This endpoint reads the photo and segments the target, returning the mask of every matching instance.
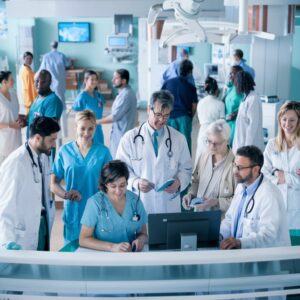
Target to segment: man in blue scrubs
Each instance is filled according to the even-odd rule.
[[[190,152],[191,154],[191,142],[192,120],[197,108],[197,92],[195,86],[190,83],[188,79],[192,76],[193,69],[193,65],[191,61],[186,59],[181,62],[180,67],[180,76],[167,80],[162,87],[163,90],[169,90],[174,97],[174,106],[171,112],[170,117],[168,121],[168,125],[176,129],[182,133],[186,137]]]
[[[255,70],[247,64],[246,65],[246,61],[243,57],[243,51],[240,49],[236,49],[234,52],[234,58],[235,62],[234,65],[237,65],[243,68],[243,70],[251,74],[252,78],[255,79]]]
[[[32,105],[29,111],[28,116],[27,139],[29,136],[29,129],[34,119],[38,116],[52,117],[59,121],[61,117],[63,109],[63,105],[62,102],[54,92],[50,88],[52,77],[49,71],[45,70],[41,70],[38,75],[35,83],[38,91],[38,96]]]

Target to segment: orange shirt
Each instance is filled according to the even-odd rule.
[[[22,85],[22,93],[25,109],[26,107],[26,112],[28,112],[33,102],[36,98],[38,94],[37,93],[34,82],[34,73],[30,67],[26,65],[22,65],[20,69],[19,74]]]

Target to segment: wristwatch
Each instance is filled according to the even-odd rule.
[[[275,176],[275,172],[280,170],[276,168],[273,168],[271,173],[274,177]]]

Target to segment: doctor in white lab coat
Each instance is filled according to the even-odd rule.
[[[283,200],[278,188],[267,179],[260,172],[264,159],[262,152],[256,146],[246,146],[238,149],[236,154],[234,175],[238,184],[233,200],[221,224],[220,233],[223,239],[220,245],[221,249],[256,248],[265,247],[286,246],[290,246],[290,240]]]
[[[162,213],[181,212],[180,196],[180,192],[186,189],[191,180],[192,168],[191,158],[185,137],[178,131],[166,125],[173,105],[173,96],[167,91],[163,90],[158,92],[153,93],[148,110],[148,121],[137,128],[132,129],[124,135],[119,145],[116,158],[122,160],[128,164],[130,175],[128,182],[128,188],[137,194],[140,189],[140,195],[147,213]]]
[[[266,177],[274,183],[280,190],[283,197],[287,214],[289,229],[300,229],[300,103],[290,101],[292,102],[286,102],[281,108],[278,114],[279,129],[277,137],[269,141],[266,147],[264,154],[265,162],[262,171]]]
[[[262,120],[262,105],[260,100],[257,94],[255,94],[254,89],[255,83],[252,77],[249,73],[244,71],[241,71],[236,74],[234,81],[234,85],[236,89],[237,94],[245,96],[239,107],[238,113],[236,121],[236,126],[232,149],[235,154],[237,149],[243,146],[254,145],[263,151],[264,147],[263,135]]]
[[[32,124],[30,138],[27,142],[16,150],[5,160],[0,169],[0,249],[17,250],[49,250],[49,243],[51,228],[53,224],[55,211],[55,206],[50,194],[50,176],[49,157],[51,150],[55,145],[57,137],[57,133],[60,129],[59,124],[54,119],[46,117],[36,117]]]

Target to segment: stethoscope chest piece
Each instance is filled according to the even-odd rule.
[[[135,213],[132,218],[132,221],[137,222],[140,220],[140,215]]]

